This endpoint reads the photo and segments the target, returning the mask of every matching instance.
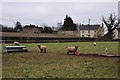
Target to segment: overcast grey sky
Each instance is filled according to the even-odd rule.
[[[66,14],[72,17],[74,23],[81,23],[86,24],[88,23],[88,19],[91,19],[91,24],[99,24],[103,21],[101,21],[101,17],[103,16],[107,17],[109,13],[113,13],[118,14],[118,3],[116,2],[3,2],[2,5],[2,24],[9,26],[14,26],[14,25],[16,21],[20,21],[22,25],[31,24],[39,25],[46,24],[50,26],[56,26],[58,22],[63,22]]]

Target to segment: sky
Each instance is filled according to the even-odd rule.
[[[118,2],[2,2],[2,24],[8,26],[14,26],[17,21],[21,22],[22,25],[32,24],[41,26],[45,24],[49,26],[57,26],[57,23],[62,22],[63,24],[65,16],[68,15],[73,19],[74,23],[80,24],[88,24],[88,19],[92,20],[89,22],[92,24],[100,24],[102,23],[101,16],[108,17],[109,13],[112,13],[118,15]]]

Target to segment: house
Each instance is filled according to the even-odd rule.
[[[79,30],[80,28],[80,37],[85,38],[95,38],[102,37],[104,34],[104,30],[103,26],[97,25],[80,25]]]
[[[31,25],[26,25],[23,27],[23,31],[21,32],[28,33],[40,33],[43,29],[44,28],[40,27],[30,24]]]
[[[73,36],[78,36],[82,38],[98,38],[104,36],[104,28],[102,26],[98,25],[80,25],[79,30],[75,31],[58,31],[58,34],[68,35]]]
[[[113,32],[113,39],[120,39],[120,26],[118,26]]]

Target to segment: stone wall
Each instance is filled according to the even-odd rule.
[[[80,32],[78,31],[58,31],[58,34],[68,35],[73,36],[80,36]]]

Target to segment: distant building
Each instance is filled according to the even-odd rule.
[[[104,28],[102,26],[98,25],[80,25],[79,30],[77,31],[61,31],[63,30],[59,31],[58,30],[58,34],[68,35],[73,36],[78,36],[82,38],[98,38],[104,36]]]
[[[23,31],[21,32],[28,33],[40,33],[43,29],[44,28],[33,25],[29,24],[31,25],[26,25],[23,27]]]
[[[120,23],[119,25],[113,32],[113,39],[120,39]],[[118,3],[118,22],[120,22],[120,0]]]
[[[118,20],[120,23],[120,0],[118,3]]]
[[[120,39],[120,26],[119,26],[113,31],[114,35],[113,33],[113,39]]]
[[[119,25],[113,32],[113,39],[120,39],[120,23]],[[118,3],[118,22],[120,22],[120,0]]]
[[[85,38],[95,38],[102,37],[104,34],[104,30],[103,26],[97,25],[81,25],[79,29],[80,29],[80,37]]]

